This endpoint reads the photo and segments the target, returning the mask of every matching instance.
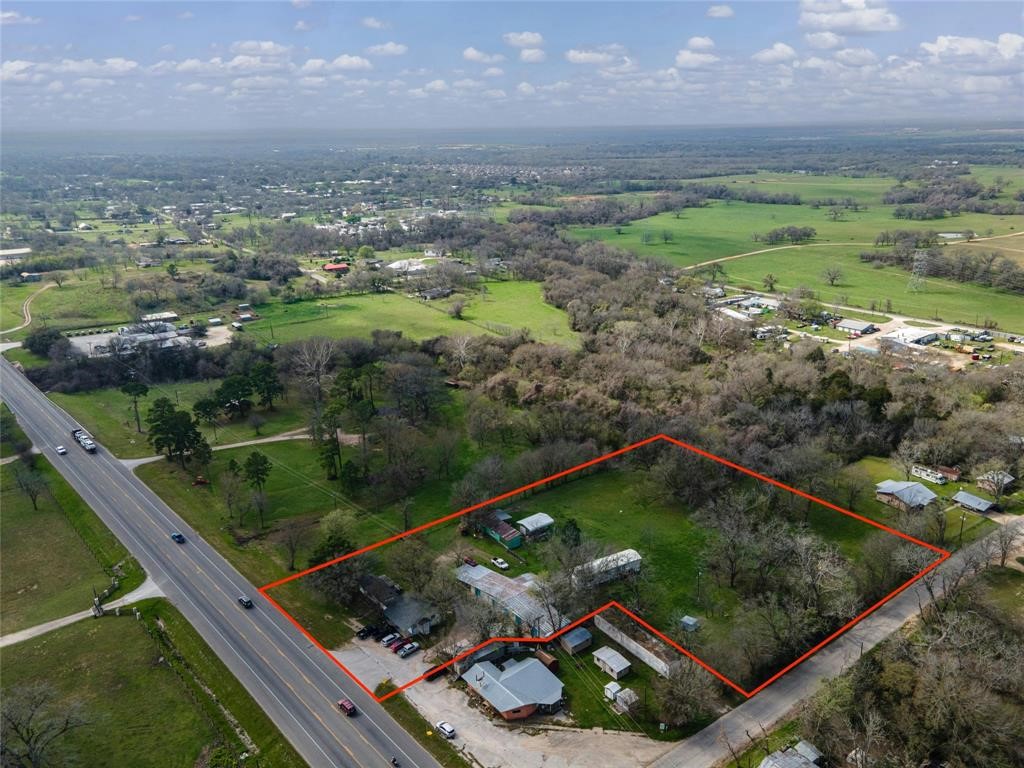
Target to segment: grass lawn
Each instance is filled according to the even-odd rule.
[[[26,349],[20,347],[16,347],[4,351],[3,354],[9,361],[19,363],[26,369],[48,365],[50,361],[31,352]]]
[[[137,433],[134,413],[130,399],[115,387],[72,394],[53,393],[49,395],[56,404],[63,408],[115,455],[122,458],[137,458],[155,455],[155,451],[147,441],[145,433]],[[301,428],[306,425],[306,414],[297,399],[277,401],[273,410],[257,408],[253,411],[267,420],[260,428],[260,435],[243,420],[227,421],[223,418],[215,433],[213,428],[203,425],[199,428],[213,447],[272,435]],[[139,400],[139,411],[144,431],[146,416],[154,401],[161,397],[167,397],[180,408],[189,409],[195,401],[211,393],[219,386],[219,381],[195,381],[151,385],[148,396]]]
[[[747,749],[736,759],[726,764],[725,768],[757,768],[766,756],[772,752],[795,744],[799,741],[798,722],[794,720],[784,724],[770,733],[765,737],[760,734],[750,734],[757,737],[759,743]]]
[[[333,337],[369,337],[374,329],[398,330],[408,337],[417,340],[442,335],[475,335],[485,333],[506,334],[520,328],[528,328],[536,340],[573,345],[578,343],[564,312],[544,303],[539,283],[520,282],[486,283],[487,295],[460,295],[447,300],[427,302],[395,293],[352,296],[291,304],[268,304],[257,307],[262,318],[245,326],[245,331],[267,341],[285,342],[317,335]],[[447,308],[457,299],[465,300],[464,320],[457,320],[447,315]]]
[[[0,329],[4,330],[13,328],[23,323],[23,317],[21,312],[23,303],[28,297],[41,288],[44,283],[22,283],[16,280],[9,280],[0,284]]]
[[[445,768],[470,768],[470,764],[455,748],[452,743],[436,732],[434,728],[408,701],[401,693],[385,701],[382,705],[389,714],[411,735]],[[396,687],[388,681],[383,681],[375,690],[376,696],[382,696]]]
[[[52,764],[118,765],[136,768],[192,768],[205,748],[217,741],[218,731],[192,699],[176,673],[165,663],[158,662],[161,653],[141,624],[126,617],[83,621],[0,651],[4,670],[4,691],[15,685],[44,682],[56,689],[55,703],[59,708],[78,701],[89,725],[73,731],[58,743]]]
[[[99,273],[90,270],[80,269],[75,272],[82,278],[70,273],[62,286],[49,289],[35,298],[31,305],[32,325],[10,335],[10,339],[22,339],[34,328],[42,324],[63,329],[68,329],[109,327],[114,328],[131,320],[133,312],[127,291],[123,288],[124,280],[133,277],[134,273],[123,273],[121,285],[116,289],[110,287],[104,288],[99,285]]]
[[[4,568],[0,605],[0,634],[6,634],[89,608],[94,590],[101,591],[109,586],[114,566],[121,562],[123,575],[118,595],[124,594],[140,584],[144,575],[124,548],[52,466],[43,457],[37,457],[37,464],[46,481],[49,491],[38,498],[38,511],[33,510],[31,500],[16,487],[13,463],[0,467],[0,492],[3,496],[3,510],[0,516],[0,555]]]
[[[981,577],[986,587],[987,596],[998,606],[1019,621],[1024,622],[1024,572],[1012,568],[993,566],[983,572]]]

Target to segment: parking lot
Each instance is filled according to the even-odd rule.
[[[446,720],[455,727],[457,734],[452,743],[478,764],[490,768],[566,768],[577,765],[645,766],[672,748],[671,742],[659,742],[631,733],[578,729],[566,726],[542,725],[529,719],[519,724],[507,724],[499,718],[493,719],[477,705],[472,705],[464,692],[449,685],[449,677],[443,676],[433,681],[422,681],[405,691],[406,697],[430,723]],[[422,651],[404,660],[371,639],[355,640],[332,653],[367,686],[373,688],[388,677],[399,685],[427,671],[431,667]]]

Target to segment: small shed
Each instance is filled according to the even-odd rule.
[[[552,654],[546,651],[538,649],[535,653],[535,657],[550,671],[557,674],[560,668],[559,660]]]
[[[687,615],[680,618],[680,624],[683,629],[688,632],[696,631],[700,626],[700,621],[695,617]]]
[[[983,514],[989,512],[992,508],[996,506],[994,502],[983,499],[967,492],[961,490],[952,497],[952,501],[964,509]]]
[[[583,627],[576,627],[560,637],[558,641],[562,648],[572,656],[588,648],[592,643],[593,639],[590,631]]]
[[[628,714],[636,712],[639,708],[640,704],[640,698],[635,690],[626,688],[619,691],[613,703],[613,708],[621,714]]]
[[[622,689],[622,687],[617,681],[611,681],[604,686],[604,695],[607,700],[614,702]]]
[[[596,665],[615,680],[621,679],[631,671],[631,664],[622,654],[612,648],[606,646],[598,649],[593,653],[593,658]]]
[[[215,326],[219,326],[223,324],[222,318],[218,317],[212,317],[207,320],[208,325]]]
[[[515,524],[522,532],[525,537],[532,538],[540,538],[550,533],[555,521],[550,515],[540,512],[529,516],[518,521]]]

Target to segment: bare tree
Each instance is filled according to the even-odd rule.
[[[994,537],[999,557],[999,565],[1005,568],[1006,562],[1017,547],[1024,539],[1024,528],[1017,520],[1000,526]]]
[[[4,689],[0,709],[0,765],[36,768],[55,764],[53,755],[58,742],[70,732],[87,724],[80,702],[59,702],[55,689],[47,683],[35,683]]]
[[[313,337],[300,343],[294,359],[294,371],[296,375],[309,389],[313,395],[316,413],[319,414],[323,398],[324,386],[332,367],[336,351],[336,345],[333,340],[321,337]]]
[[[38,499],[48,488],[47,482],[41,473],[37,470],[20,462],[15,465],[14,473],[17,486],[30,500],[34,511],[38,511]]]
[[[843,279],[843,272],[841,268],[837,266],[830,266],[825,269],[822,275],[823,279],[831,286],[834,286]]]
[[[659,720],[670,725],[681,726],[693,721],[710,710],[714,703],[714,695],[706,675],[693,662],[685,661],[670,671],[668,677],[659,679],[656,684],[655,691],[659,708]]]
[[[921,449],[916,442],[909,438],[904,438],[901,442],[892,456],[894,460],[903,471],[906,480],[910,480],[913,467],[920,461]]]
[[[238,526],[244,525],[244,516],[247,509],[244,499],[246,485],[242,477],[231,471],[222,473],[219,479],[220,492],[230,517],[238,513]]]
[[[282,535],[281,539],[285,547],[288,554],[288,571],[296,571],[296,559],[298,551],[310,538],[310,526],[298,519],[292,518],[285,523],[282,529]]]

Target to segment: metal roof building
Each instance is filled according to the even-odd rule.
[[[489,597],[493,605],[500,606],[514,619],[517,626],[533,637],[545,637],[557,630],[552,625],[549,613],[532,595],[532,590],[537,578],[534,574],[526,573],[514,578],[507,577],[484,566],[463,564],[456,569],[457,580],[468,586],[477,597]],[[561,616],[556,616],[559,629],[569,622]]]
[[[631,670],[631,664],[622,654],[610,647],[604,646],[594,651],[593,656],[595,664],[614,679],[617,680],[628,674]]]
[[[889,497],[896,500],[907,509],[923,508],[938,498],[936,494],[920,483],[907,481],[886,480],[876,485],[876,494],[880,496]]]
[[[983,514],[988,512],[995,506],[994,502],[983,499],[967,492],[961,490],[955,494],[952,498],[954,502],[963,508]]]
[[[552,528],[555,521],[551,516],[545,513],[536,513],[515,522],[516,526],[521,530],[524,535],[533,537],[541,535]]]
[[[561,708],[563,697],[563,686],[559,678],[552,673],[537,658],[528,658],[521,661],[509,660],[500,669],[488,661],[477,663],[461,676],[464,681],[506,719],[520,719],[536,712],[554,712]]]

